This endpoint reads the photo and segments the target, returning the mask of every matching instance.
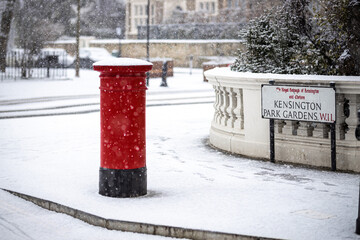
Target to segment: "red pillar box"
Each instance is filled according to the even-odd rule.
[[[95,70],[101,72],[100,77],[100,105],[101,137],[101,158],[99,182],[99,194],[112,197],[133,197],[145,195],[147,192],[147,186],[145,132],[145,128],[146,84],[145,80],[147,71],[151,70],[152,64],[144,60],[125,58],[119,58],[97,62],[93,66]]]

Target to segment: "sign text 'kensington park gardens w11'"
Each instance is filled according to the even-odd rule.
[[[336,118],[335,101],[335,89],[331,87],[311,87],[291,86],[269,85],[262,85],[262,118],[302,121],[334,123]]]

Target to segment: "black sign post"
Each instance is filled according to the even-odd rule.
[[[355,233],[360,235],[360,184],[359,187],[359,194],[358,209],[358,218],[356,220],[356,228]]]
[[[332,171],[336,171],[336,119],[331,125],[331,167]],[[334,82],[330,83],[330,87],[332,87],[336,93],[335,84],[336,83],[332,83]]]
[[[269,121],[270,127],[270,161],[273,163],[275,163],[275,141],[274,124],[274,119],[270,119]]]
[[[274,119],[269,119],[270,131],[270,162],[275,163],[275,138],[274,123]],[[272,80],[268,82],[270,85],[274,85],[276,81]]]
[[[331,169],[332,171],[336,171],[336,123],[332,123],[330,126],[331,136]]]
[[[355,233],[360,235],[360,183],[359,186],[359,193],[358,210],[358,217],[356,221],[356,229]],[[355,136],[360,142],[360,111],[359,109],[357,113],[358,119],[358,123],[357,127],[355,131]]]

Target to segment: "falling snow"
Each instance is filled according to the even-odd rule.
[[[161,79],[152,79],[147,93],[146,154],[148,173],[148,192],[147,196],[131,199],[121,199],[107,198],[98,194],[98,174],[100,162],[100,116],[98,111],[84,114],[10,119],[0,119],[0,138],[2,159],[0,163],[0,187],[9,189],[52,201],[106,218],[242,234],[289,239],[360,239],[354,233],[358,199],[358,174],[337,173],[253,160],[227,154],[209,147],[207,141],[214,110],[212,105],[214,94],[211,86],[203,82],[201,72],[195,69],[190,76],[188,69],[175,69],[175,76],[168,79],[169,88],[159,88]],[[98,101],[99,86],[98,73],[90,71],[81,71],[81,77],[68,81],[33,81],[3,82],[0,90],[1,112],[0,117],[10,113],[15,117],[18,112],[5,112],[11,110],[61,104],[74,104],[80,101]],[[51,100],[31,103],[20,99],[34,99],[46,96]],[[65,101],[58,98],[61,96],[75,96],[79,97]],[[22,205],[24,201],[16,200],[17,207]],[[0,196],[0,199],[14,199],[9,196]],[[18,101],[17,105],[5,105],[10,102]],[[32,228],[28,223],[24,223],[27,230]],[[139,145],[135,145],[133,151],[138,151]],[[162,106],[165,102],[176,105]],[[58,113],[65,113],[64,109],[58,109]],[[2,207],[0,214],[6,213]],[[60,219],[60,223],[68,220]]]

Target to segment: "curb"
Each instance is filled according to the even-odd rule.
[[[270,238],[244,235],[227,233],[193,229],[162,225],[157,225],[146,223],[124,221],[111,219],[107,219],[57,203],[28,195],[5,189],[0,189],[14,195],[48,210],[68,215],[94,226],[105,228],[109,230],[120,230],[120,231],[154,235],[166,237],[179,238],[184,238],[198,240],[215,240],[219,239],[224,240],[277,240],[274,238]]]

